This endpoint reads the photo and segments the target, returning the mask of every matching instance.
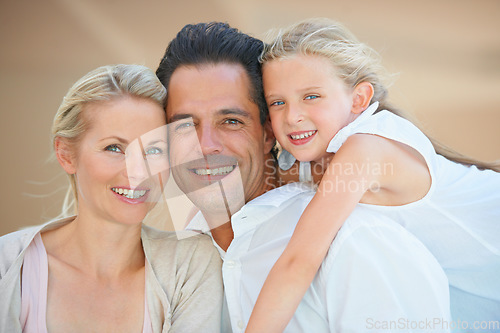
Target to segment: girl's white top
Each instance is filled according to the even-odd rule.
[[[436,153],[429,139],[411,122],[385,110],[375,113],[379,103],[374,103],[356,119],[337,133],[326,150],[335,154],[349,136],[359,133],[378,135],[404,144],[413,148],[423,156],[431,175],[432,183],[428,193],[420,200],[402,206],[386,206],[359,204],[372,210],[373,214],[382,214],[393,219],[416,236],[431,252],[442,266],[449,280],[452,316],[454,320],[479,325],[492,319],[498,326],[500,319],[500,173],[489,170],[480,170],[473,166],[468,167],[451,161]],[[390,165],[380,165],[369,172],[393,172]]]

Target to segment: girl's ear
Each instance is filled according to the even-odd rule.
[[[68,139],[60,137],[56,137],[54,141],[54,148],[57,160],[64,170],[69,174],[76,174],[76,162],[74,156],[72,147],[68,141]]]
[[[362,112],[369,106],[374,93],[374,89],[371,83],[364,81],[357,85],[354,89],[353,94],[353,98],[352,113],[358,114]]]
[[[276,140],[272,129],[271,122],[269,116],[267,116],[267,118],[264,124],[263,123],[264,133],[264,144],[265,154],[269,153],[274,146],[276,142]]]

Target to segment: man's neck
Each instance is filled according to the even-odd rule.
[[[202,211],[205,218],[211,228],[211,233],[214,241],[226,252],[234,237],[231,222],[231,216],[223,216],[224,214],[212,214]],[[265,168],[264,177],[262,181],[263,186],[258,196],[263,194],[272,189],[279,187],[277,172],[277,166],[273,157],[269,153],[267,156],[268,161],[265,164]],[[228,209],[227,214],[231,214]],[[228,222],[221,223],[221,221],[226,221]],[[270,161],[273,163],[268,163]],[[247,202],[249,201],[247,197]]]
[[[232,241],[234,237],[233,231],[232,229],[231,222],[227,222],[227,223],[221,225],[211,230],[211,233],[214,240],[224,251],[228,251],[227,250]]]

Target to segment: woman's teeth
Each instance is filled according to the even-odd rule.
[[[225,166],[227,167],[223,167],[211,169],[205,169],[207,168],[201,169],[194,169],[194,173],[197,175],[224,175],[229,173],[233,171],[235,166]]]
[[[316,133],[316,130],[312,131],[310,131],[305,133],[299,134],[301,135],[290,135],[290,136],[293,140],[297,140],[307,138],[311,136]]]
[[[131,199],[137,199],[143,197],[147,191],[145,190],[137,190],[118,188],[112,188],[112,191],[125,197]]]

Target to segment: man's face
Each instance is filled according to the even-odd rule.
[[[273,186],[267,178],[272,169],[266,165],[266,160],[270,157],[269,153],[274,143],[274,137],[268,121],[264,126],[260,122],[258,106],[250,99],[250,81],[242,66],[233,64],[201,65],[177,67],[172,76],[168,88],[167,117],[169,129],[170,156],[173,176],[179,186],[202,211],[218,211],[231,214],[238,210],[245,203],[261,195]]]

